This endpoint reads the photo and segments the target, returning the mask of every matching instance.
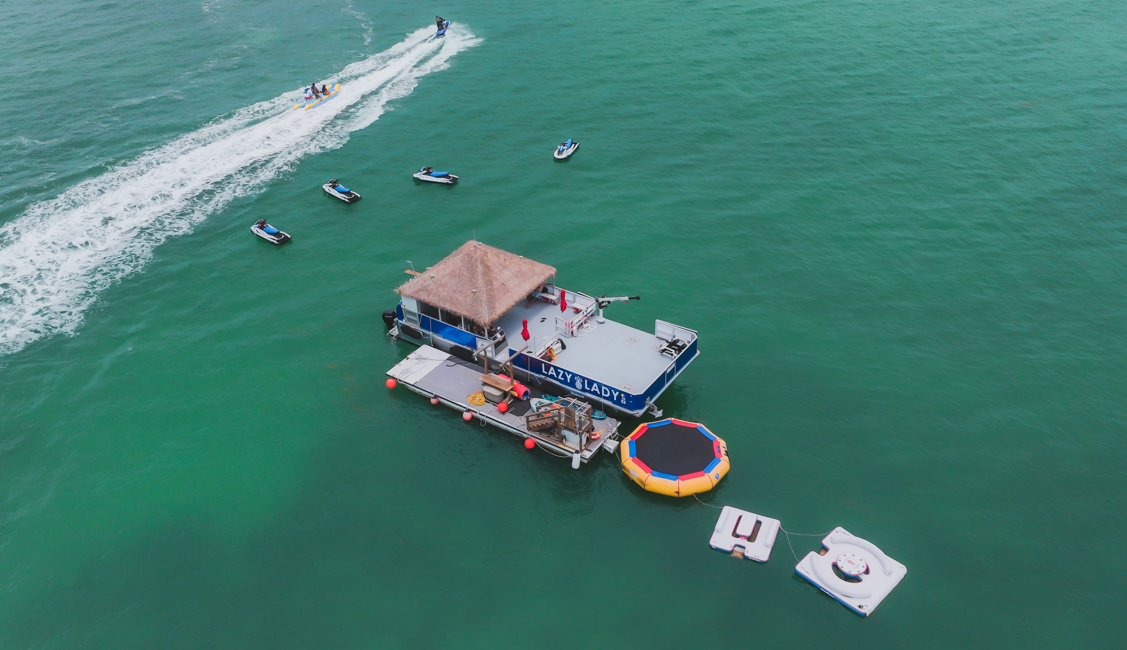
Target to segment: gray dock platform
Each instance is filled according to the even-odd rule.
[[[578,449],[551,435],[528,430],[525,424],[525,415],[530,409],[529,401],[516,401],[509,404],[509,410],[504,413],[497,410],[497,405],[487,401],[481,405],[471,404],[468,397],[481,390],[482,367],[461,360],[428,345],[423,345],[385,373],[412,391],[429,398],[437,397],[441,403],[460,412],[469,411],[479,420],[505,430],[522,438],[532,438],[539,446],[556,455],[571,458],[576,469],[580,463],[586,463],[601,449],[605,448],[612,454],[617,447],[619,421],[609,416],[605,419],[591,421],[600,436],[598,440],[589,440],[585,448]],[[538,397],[541,393],[530,387],[533,397]]]

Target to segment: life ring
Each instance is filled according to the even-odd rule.
[[[590,434],[590,438],[593,440],[599,440],[601,437],[601,433],[600,435],[598,432],[594,432]]]

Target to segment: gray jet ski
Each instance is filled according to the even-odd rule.
[[[579,146],[579,142],[573,142],[570,138],[559,145],[553,155],[556,160],[566,160],[572,155]]]
[[[424,167],[418,172],[412,175],[414,179],[422,181],[445,184],[455,184],[459,177],[448,172],[442,171],[437,172],[433,171],[431,167]]]
[[[332,179],[322,186],[325,192],[347,203],[352,203],[358,201],[361,197],[358,193],[343,186],[336,179]]]
[[[268,224],[264,218],[255,223],[251,228],[251,232],[275,245],[280,245],[290,241],[291,236]]]

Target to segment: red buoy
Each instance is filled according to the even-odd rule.
[[[535,445],[536,444],[534,440],[530,438],[526,438],[524,444],[525,448],[528,449],[532,449]]]
[[[395,378],[388,378],[385,383],[388,388],[391,389],[395,388],[397,384],[397,382]]]
[[[437,405],[439,402],[439,398],[436,396],[432,396],[430,399],[430,403],[433,405]]]
[[[508,404],[504,402],[502,402],[498,404],[497,409],[499,412],[504,413],[508,410]]]
[[[470,421],[472,419],[473,415],[472,411],[468,410],[464,410],[462,418],[466,421]]]

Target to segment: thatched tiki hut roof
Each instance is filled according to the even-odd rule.
[[[396,290],[399,294],[459,315],[488,328],[506,312],[556,274],[556,268],[471,240],[434,266],[405,283]]]

